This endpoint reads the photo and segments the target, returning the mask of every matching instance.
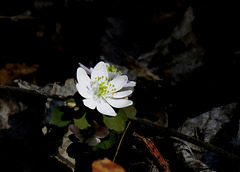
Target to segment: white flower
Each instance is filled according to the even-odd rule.
[[[133,93],[133,89],[123,89],[127,86],[134,87],[132,83],[128,84],[128,77],[125,75],[118,75],[111,79],[109,79],[109,73],[106,64],[103,62],[99,62],[93,69],[89,70],[90,74],[91,74],[90,79],[88,75],[85,68],[81,67],[77,68],[77,82],[76,87],[81,96],[85,98],[83,101],[84,105],[92,109],[98,108],[97,109],[101,114],[112,116],[116,116],[116,111],[111,107],[117,108],[121,108],[129,106],[134,103],[126,98]]]

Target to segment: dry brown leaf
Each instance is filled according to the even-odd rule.
[[[115,163],[107,158],[102,159],[104,160],[97,160],[92,162],[92,172],[126,172],[124,168],[121,166]]]

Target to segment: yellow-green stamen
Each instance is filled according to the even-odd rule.
[[[94,91],[95,96],[99,97],[98,98],[102,97],[107,94],[110,94],[108,93],[117,90],[113,87],[115,87],[114,84],[110,84],[108,81],[108,77],[100,76],[99,76],[94,79],[96,80],[91,82],[92,86],[92,87]]]
[[[103,82],[99,84],[98,91],[99,91],[98,94],[99,97],[107,93],[107,89],[109,88],[105,85],[105,82]]]
[[[117,67],[116,69],[114,65],[109,66],[111,65],[106,65],[107,67],[107,71],[110,72],[117,72]]]

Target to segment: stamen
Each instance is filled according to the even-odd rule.
[[[106,65],[107,67],[108,72],[117,72],[117,67],[116,69],[114,65],[108,66],[110,65]]]

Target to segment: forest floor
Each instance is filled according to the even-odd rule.
[[[27,171],[72,171],[72,163],[65,160],[65,164],[56,157],[59,153],[58,147],[61,146],[63,137],[68,129],[51,127],[52,133],[43,136],[42,130],[44,126],[42,122],[45,117],[45,105],[48,98],[57,98],[37,95],[35,91],[42,88],[51,89],[54,84],[65,89],[64,85],[67,79],[76,79],[76,72],[80,62],[90,68],[101,60],[113,64],[131,79],[137,83],[131,98],[137,110],[137,121],[132,121],[124,137],[115,162],[121,165],[128,171],[166,171],[148,148],[149,144],[136,137],[136,133],[147,139],[151,139],[169,166],[171,172],[181,169],[188,171],[239,171],[240,143],[239,114],[240,86],[239,81],[240,67],[239,26],[236,21],[240,15],[236,4],[226,4],[201,1],[182,0],[177,2],[172,0],[168,2],[148,1],[102,1],[94,0],[44,1],[38,0],[20,2],[13,0],[11,4],[7,2],[0,6],[0,128],[0,164],[10,170]],[[87,164],[91,163],[94,159],[108,157],[112,160],[116,152],[118,144],[107,152],[98,152]],[[12,8],[12,3],[19,5],[18,11]],[[76,165],[76,171],[81,171],[81,165]],[[80,159],[75,160],[80,164],[84,160]],[[24,92],[24,88],[28,87],[28,91]]]

